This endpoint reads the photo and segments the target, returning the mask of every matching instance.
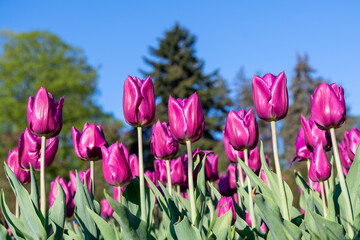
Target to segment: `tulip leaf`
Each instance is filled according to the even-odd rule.
[[[74,214],[76,219],[83,230],[85,235],[86,240],[87,239],[97,239],[98,237],[98,230],[94,221],[91,217],[89,212],[87,211],[87,207],[94,211],[96,210],[95,207],[94,203],[89,194],[87,186],[82,184],[81,180],[77,172],[76,173],[76,192],[74,200],[75,206],[75,212]],[[86,184],[86,179],[84,181]]]
[[[322,201],[318,192],[310,188],[302,177],[299,172],[295,172],[295,181],[302,191],[302,195],[300,197],[300,207],[304,209],[305,211],[308,209],[322,213],[323,210],[322,205]]]
[[[359,176],[360,168],[360,145],[358,145],[353,162],[346,178],[346,183],[350,197],[353,214],[355,216],[359,214],[360,212],[360,196],[358,190],[360,187],[360,181],[358,180]]]
[[[184,198],[176,192],[173,193],[174,195],[177,199],[177,201],[180,205],[182,209],[185,209],[185,212],[191,212],[190,204],[189,201]]]
[[[214,225],[212,231],[213,233],[216,237],[216,239],[226,239],[227,237],[228,231],[231,226],[232,217],[232,213],[231,208],[229,211],[220,217],[217,217]]]
[[[147,224],[142,220],[136,216],[131,213],[124,205],[116,201],[105,192],[104,193],[106,198],[113,209],[114,211],[113,215],[114,217],[118,222],[122,228],[126,237],[126,239],[131,239],[138,240],[147,239],[149,238],[147,228]]]
[[[187,217],[184,217],[184,219],[178,223],[176,223],[174,227],[175,229],[176,235],[178,239],[183,239],[200,240],[202,239],[201,235],[198,229],[191,225]]]
[[[145,174],[144,177],[148,183],[152,191],[155,195],[161,209],[164,211],[168,218],[171,218],[171,214],[169,209],[167,205],[164,197],[157,187],[154,184]]]
[[[6,163],[5,165],[5,171],[8,178],[10,184],[14,192],[19,205],[21,211],[20,218],[26,228],[29,230],[33,237],[40,239],[46,239],[47,235],[43,223],[44,221],[41,213],[35,208],[30,196],[27,191],[22,185],[19,181],[16,176]]]
[[[96,223],[101,233],[104,240],[114,240],[118,238],[119,237],[115,235],[117,235],[113,228],[112,228],[110,224],[109,224],[101,217],[93,211],[91,209],[87,208],[88,211],[93,219]]]
[[[31,198],[33,203],[35,207],[38,211],[40,210],[39,203],[39,192],[37,184],[37,182],[32,165],[30,163],[30,167],[31,185]]]
[[[64,225],[66,214],[66,201],[65,194],[62,187],[61,186],[57,181],[57,195],[54,203],[50,209],[49,210],[49,217],[51,221],[52,225],[52,227],[56,233],[52,235],[54,235],[54,239],[61,239],[62,235],[63,235]]]
[[[208,182],[208,185],[213,193],[217,201],[219,201],[221,197],[221,195],[218,191],[213,185]]]
[[[11,240],[11,238],[7,230],[3,224],[0,224],[0,239],[5,240]]]
[[[196,200],[195,206],[196,204],[197,217],[194,225],[198,227],[198,229],[202,229],[202,223],[204,219],[204,214],[206,205],[205,200],[206,193],[205,176],[205,169],[206,153],[204,157],[200,162],[199,159],[199,154],[197,157],[197,161],[200,166],[199,171],[197,177],[197,182],[195,190],[195,202]]]

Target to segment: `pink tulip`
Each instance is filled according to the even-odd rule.
[[[158,185],[156,180],[156,176],[155,172],[147,170],[144,174],[155,184],[153,185]],[[145,181],[146,185],[149,187],[150,187],[147,181]]]
[[[111,207],[107,200],[107,199],[103,198],[105,199],[102,199],[100,203],[101,207],[101,216],[103,216],[105,218],[111,218],[113,214],[114,210]]]
[[[319,143],[315,148],[310,164],[309,174],[309,178],[314,182],[321,182],[326,180],[330,177],[331,171],[331,165],[328,160],[326,154],[323,149],[322,143]]]
[[[84,172],[85,171],[79,171],[78,174],[82,183],[84,184],[85,178],[86,178],[87,187],[90,195],[91,191],[91,186],[90,181],[91,183],[90,174],[90,169],[88,169]],[[69,172],[70,180],[68,183],[68,188],[70,189],[71,195],[72,196],[74,197],[76,192],[76,174],[72,171]]]
[[[360,142],[360,132],[358,129],[354,128],[353,128],[348,131],[345,131],[344,134],[344,139],[346,144],[348,155],[352,160],[354,159],[356,150]]]
[[[309,120],[305,120],[307,119],[301,114],[301,121],[304,131],[304,135],[307,148],[311,151],[313,151],[317,144],[321,142],[324,147],[325,151],[330,150],[332,145],[331,140],[330,132],[325,130],[320,129],[315,123],[312,117],[309,118]]]
[[[218,210],[218,218],[224,215],[229,211],[233,212],[232,213],[232,220],[231,225],[234,225],[236,220],[236,216],[235,209],[233,201],[234,200],[230,197],[226,197],[222,196],[219,201],[217,205],[216,210]]]
[[[228,138],[225,133],[225,131],[223,131],[223,136],[224,146],[225,152],[227,156],[229,161],[232,163],[237,163],[237,156],[240,159],[244,160],[244,153],[243,151],[239,151],[235,150],[231,144],[230,143]]]
[[[154,168],[156,176],[156,179],[162,183],[165,184],[167,183],[167,173],[166,164],[165,160],[155,160],[154,163]]]
[[[215,181],[219,178],[218,171],[218,155],[216,154],[209,154],[211,155],[207,155],[205,161],[205,179],[209,181]]]
[[[342,166],[343,167],[347,169],[349,169],[351,166],[353,162],[353,160],[349,157],[347,148],[345,139],[338,144],[339,153]]]
[[[170,131],[170,129],[169,124],[165,122],[161,123],[159,119],[154,126],[152,128],[151,143],[150,147],[153,154],[156,159],[169,159],[175,157],[178,151],[178,143],[173,137]]]
[[[136,154],[131,154],[129,157],[130,166],[132,174],[132,177],[135,178],[137,177],[135,176],[139,176],[139,160]]]
[[[170,159],[171,181],[173,185],[179,185],[185,183],[187,180],[186,174],[184,168],[185,170],[181,157],[179,157],[179,158],[171,160]]]
[[[18,148],[16,148],[11,151],[10,150],[7,159],[7,164],[9,167],[14,173],[18,179],[22,184],[28,184],[31,180],[30,175],[30,171],[26,171],[21,168],[19,164],[19,152]]]
[[[51,188],[49,196],[49,207],[50,209],[55,202],[57,194],[58,188],[57,182],[60,184],[65,194],[66,211],[66,215],[67,217],[71,217],[73,214],[74,210],[74,206],[73,199],[71,195],[70,188],[69,190],[68,185],[64,179],[58,176],[55,180],[51,182]]]
[[[298,162],[305,161],[310,158],[311,153],[308,149],[305,142],[305,136],[303,128],[300,128],[295,142],[296,152],[296,156],[291,160],[291,164],[295,162]]]

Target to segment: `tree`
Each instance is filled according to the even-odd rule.
[[[0,59],[0,130],[1,134],[0,149],[0,155],[2,159],[6,159],[8,151],[16,147],[19,135],[27,126],[27,116],[26,111],[28,98],[35,95],[40,86],[44,86],[57,100],[62,96],[66,96],[63,111],[63,128],[59,136],[60,140],[60,147],[53,165],[48,168],[48,178],[53,180],[57,174],[68,179],[68,170],[80,167],[87,169],[89,164],[83,164],[74,154],[71,132],[72,125],[81,130],[85,122],[94,122],[104,125],[105,135],[110,144],[119,137],[118,131],[123,125],[110,114],[104,113],[100,107],[96,104],[95,99],[97,92],[97,70],[88,63],[83,51],[68,44],[55,35],[45,31],[33,31],[26,33],[13,33],[9,32],[3,33],[3,44]]]
[[[150,52],[151,58],[144,57],[145,62],[153,69],[150,72],[142,71],[146,76],[150,75],[154,81],[155,93],[158,104],[156,108],[156,121],[158,118],[162,121],[168,121],[168,112],[167,108],[169,96],[177,98],[187,98],[196,91],[200,99],[205,117],[206,126],[203,138],[197,142],[196,146],[204,149],[212,149],[216,142],[216,135],[220,135],[223,128],[226,115],[228,111],[228,107],[232,105],[232,101],[228,96],[229,91],[224,81],[216,71],[210,74],[204,74],[204,63],[195,56],[195,46],[196,38],[186,29],[177,24],[173,28],[165,32],[165,36],[161,39],[157,48],[150,47]]]

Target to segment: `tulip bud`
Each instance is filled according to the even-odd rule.
[[[30,175],[30,171],[23,170],[20,166],[19,163],[19,155],[18,157],[19,152],[18,148],[13,149],[15,150],[9,151],[9,152],[7,160],[7,164],[9,167],[14,173],[18,179],[22,184],[28,184],[31,180]]]
[[[218,155],[216,154],[210,154],[212,155],[207,155],[205,161],[205,179],[209,181],[215,181],[219,178],[218,171]]]
[[[179,185],[185,183],[187,179],[184,169],[185,169],[181,157],[179,157],[179,158],[171,160],[170,161],[171,179],[172,184],[175,185]]]
[[[322,129],[327,130],[331,128],[337,128],[341,126],[345,122],[346,118],[346,108],[345,103],[344,92],[343,88],[338,86],[334,83],[330,85],[323,82],[314,90],[314,94],[310,96],[311,106],[311,115],[318,127]]]
[[[349,157],[346,145],[346,141],[344,140],[338,144],[339,153],[341,162],[343,167],[347,169],[349,169],[351,166],[353,162],[353,160]]]
[[[348,155],[352,160],[354,159],[356,150],[360,142],[360,132],[358,129],[354,128],[350,129],[350,131],[345,131],[344,134],[344,141],[345,139]]]
[[[308,149],[305,142],[305,138],[304,129],[302,128],[300,128],[295,143],[296,152],[296,156],[291,160],[291,164],[295,162],[298,162],[305,161],[308,159],[310,159],[310,155],[311,153]]]
[[[230,163],[237,163],[237,156],[238,158],[243,160],[244,158],[244,153],[243,151],[239,151],[235,150],[231,144],[230,143],[228,138],[225,133],[225,131],[223,131],[223,136],[224,146],[225,152],[227,156]]]
[[[165,160],[155,160],[154,163],[154,168],[156,176],[156,179],[162,183],[165,184],[167,183],[167,173],[166,164]]]
[[[58,135],[62,128],[62,110],[64,102],[64,97],[61,98],[59,102],[55,101],[52,95],[46,91],[45,87],[41,87],[36,94],[35,99],[31,95],[29,98],[27,108],[27,112],[28,126],[31,132],[35,135],[40,137],[45,136],[48,138],[52,138]]]
[[[142,127],[150,125],[153,121],[155,116],[155,101],[154,88],[153,83],[150,76],[149,76],[144,80],[139,79],[138,77],[134,77],[128,76],[124,83],[123,102],[123,109],[125,121],[129,124],[135,127],[141,126]]]
[[[255,149],[250,150],[249,154],[248,163],[248,167],[257,175],[258,175],[261,168],[261,166],[260,153],[258,147],[253,148]]]
[[[309,118],[309,120],[305,120],[307,119],[301,114],[301,122],[303,127],[306,146],[311,151],[313,151],[317,144],[321,142],[324,147],[326,151],[330,150],[332,145],[331,139],[330,132],[325,130],[320,129],[315,123],[312,117]]]
[[[77,156],[81,159],[85,161],[96,161],[101,159],[102,157],[101,147],[103,146],[107,147],[108,145],[105,138],[102,127],[99,125],[85,123],[82,133],[78,131],[75,127],[72,127],[72,133],[74,149]]]
[[[170,96],[168,104],[168,110],[170,130],[173,136],[178,142],[183,143],[187,141],[195,142],[200,139],[204,131],[205,125],[204,117],[200,101],[196,93],[194,93],[187,99],[175,99]]]
[[[39,171],[41,163],[41,137],[36,136],[31,133],[27,127],[25,132],[20,135],[18,146],[19,150],[19,159],[21,168],[26,169],[30,169],[30,163],[35,170]],[[58,137],[53,137],[55,138],[46,139],[45,162],[45,169],[53,162],[58,149],[59,142]]]
[[[236,150],[241,151],[245,149],[251,149],[255,148],[258,142],[258,126],[256,121],[255,116],[252,111],[251,107],[246,113],[243,109],[237,112],[230,111],[226,120],[225,133],[228,138],[230,143]]]
[[[229,181],[229,176],[225,175],[224,176],[220,176],[218,180],[219,191],[221,195],[226,196],[231,196],[233,193],[234,192],[233,189],[230,188]]]
[[[73,199],[71,195],[71,193],[65,180],[62,178],[58,176],[55,180],[51,182],[51,188],[49,196],[49,207],[50,209],[55,202],[57,194],[58,188],[58,183],[60,184],[65,194],[66,200],[66,215],[67,217],[71,217],[73,215],[74,209]]]
[[[169,124],[165,122],[161,123],[159,119],[154,126],[152,128],[151,143],[150,147],[153,154],[156,159],[168,159],[172,158],[177,155],[178,149],[178,143],[173,137],[170,131],[170,129]]]
[[[258,117],[266,121],[277,121],[282,119],[286,117],[288,110],[288,102],[287,79],[285,73],[281,72],[280,74],[276,76],[269,73],[261,77],[254,75],[252,82],[252,90],[253,100]]]
[[[132,173],[132,177],[135,178],[137,177],[135,176],[139,176],[139,160],[136,154],[131,154],[129,157],[130,166]]]
[[[90,173],[90,169],[89,169],[84,172],[85,171],[79,171],[78,174],[81,181],[84,185],[84,183],[86,177],[86,182],[89,193],[90,195],[91,191],[91,184]],[[69,172],[70,180],[68,183],[68,187],[71,193],[71,197],[72,195],[74,198],[76,191],[77,187],[76,182],[76,174],[72,171]]]
[[[233,201],[234,200],[230,197],[226,197],[222,196],[219,201],[216,208],[216,212],[218,209],[218,218],[224,215],[229,211],[233,212],[232,213],[232,220],[231,225],[234,225],[236,220],[236,216],[235,209]]]
[[[326,180],[330,177],[331,171],[331,165],[328,160],[325,152],[324,152],[322,143],[320,143],[315,147],[310,164],[309,174],[309,178],[314,182],[321,182]]]
[[[117,142],[113,144],[108,148],[101,146],[103,162],[103,171],[104,177],[108,184],[115,186],[122,186],[126,185],[130,182],[132,178],[132,174],[129,163],[129,155],[128,151],[125,146],[121,143]]]
[[[113,214],[114,211],[113,210],[107,200],[107,199],[103,198],[105,199],[102,199],[100,204],[101,206],[101,216],[103,216],[105,218],[111,218]]]

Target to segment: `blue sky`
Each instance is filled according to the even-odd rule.
[[[330,81],[339,83],[344,87],[347,102],[351,107],[351,114],[360,115],[359,93],[360,87],[358,72],[360,65],[360,14],[358,14],[360,2],[352,1],[220,1],[100,1],[47,1],[0,1],[0,28],[15,31],[48,30],[58,35],[68,43],[84,49],[89,63],[99,69],[99,93],[97,100],[104,110],[114,113],[119,119],[123,119],[122,106],[122,87],[127,75],[139,75],[139,69],[148,69],[143,60],[143,56],[149,56],[148,46],[157,46],[159,38],[163,36],[165,31],[178,22],[197,36],[196,55],[205,62],[205,71],[210,72],[217,69],[232,87],[236,76],[242,66],[245,70],[246,75],[250,77],[257,72],[265,73],[270,72],[276,74],[284,70],[290,80],[293,76],[297,53],[309,55],[311,65],[317,70],[314,76],[321,76]]]

